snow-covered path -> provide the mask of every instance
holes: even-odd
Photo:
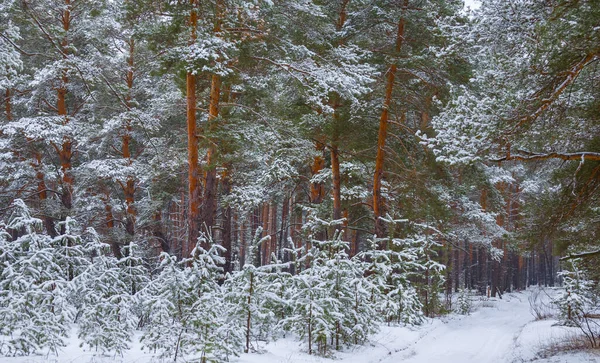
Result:
[[[529,312],[529,305],[526,297],[522,294],[504,295],[504,300],[478,302],[479,307],[471,315],[447,320],[445,323],[434,324],[429,332],[405,350],[380,362],[384,363],[401,361],[408,363],[452,362],[471,362],[486,363],[512,362],[516,360],[515,343],[524,326],[534,318]]]

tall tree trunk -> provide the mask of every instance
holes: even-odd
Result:
[[[115,225],[114,220],[114,216],[112,210],[112,206],[110,202],[110,192],[105,188],[102,199],[104,203],[105,215],[105,219],[106,227],[108,231],[108,240],[113,256],[120,260],[123,256],[120,247],[119,243],[115,240],[113,235],[111,235],[114,229]]]
[[[182,256],[188,256],[195,246],[199,236],[200,206],[201,191],[200,190],[200,172],[198,142],[196,119],[196,76],[191,72],[187,72],[186,77],[187,124],[188,148],[188,201],[189,205],[188,226],[188,236],[187,240],[182,248]],[[190,0],[191,10],[189,19],[191,28],[190,45],[195,43],[197,36],[196,30],[197,22],[196,0]]]
[[[135,187],[136,182],[133,175],[128,175],[125,184],[120,183],[122,189],[124,193],[126,205],[126,215],[125,228],[127,233],[132,237],[135,233],[136,210],[134,205]],[[130,110],[133,106],[132,99],[134,76],[134,57],[135,43],[133,38],[130,38],[129,43],[128,68],[126,74],[127,94],[125,98],[126,105]],[[129,167],[132,163],[132,159],[130,147],[131,138],[132,131],[131,120],[127,120],[122,138],[122,155]]]
[[[385,147],[387,134],[389,111],[392,101],[394,82],[397,69],[397,63],[392,63],[387,72],[387,78],[386,89],[382,111],[380,118],[378,137],[376,160],[373,183],[373,209],[375,221],[375,232],[378,237],[385,236],[385,227],[383,223],[380,219],[384,212],[383,199],[381,195],[381,188],[384,171]],[[405,20],[404,16],[398,22],[395,48],[396,54],[400,53],[404,39],[405,27]],[[408,0],[404,0],[403,11],[408,7]]]
[[[169,253],[171,249],[166,237],[162,229],[163,224],[162,223],[162,214],[160,210],[158,210],[153,213],[152,220],[153,225],[152,226],[152,235],[155,239],[157,243],[158,247],[160,247],[161,252],[165,252]]]
[[[338,110],[341,105],[341,97],[337,94],[332,95],[332,106],[334,110],[332,128],[332,140],[330,150],[332,175],[333,213],[333,220],[340,220],[342,217],[341,194],[341,178],[340,174],[339,147],[340,116]],[[342,0],[338,18],[336,25],[336,29],[339,33],[343,28],[347,18],[347,6],[350,0]],[[343,40],[339,40],[339,45],[343,44]]]
[[[215,219],[217,207],[217,181],[216,158],[217,150],[213,141],[209,140],[207,149],[206,160],[206,167],[204,171],[204,186],[203,205],[201,219],[202,224],[209,228],[213,226]],[[208,114],[208,130],[213,131],[217,129],[217,118],[219,115],[219,105],[221,90],[221,76],[217,74],[212,74],[211,79],[210,100]],[[222,0],[216,0],[215,7],[215,22],[213,31],[215,36],[219,37],[221,32],[222,14],[224,5]]]
[[[278,214],[277,211],[278,209],[276,201],[271,202],[270,221],[269,225],[270,229],[269,234],[271,238],[270,243],[270,253],[267,263],[271,263],[273,254],[277,254],[278,239],[277,232],[277,218]]]
[[[54,146],[58,153],[61,168],[62,178],[62,190],[61,201],[65,209],[67,216],[72,208],[73,198],[73,190],[74,178],[72,175],[73,140],[69,137],[65,135],[61,147]],[[66,102],[67,88],[69,81],[67,74],[67,70],[63,68],[61,82],[57,90],[57,114],[63,118],[63,124],[67,125],[69,121]],[[68,38],[71,22],[71,8],[72,10],[71,0],[65,0],[65,7],[62,14],[62,25],[65,35],[61,43],[61,50],[63,54],[63,58],[66,59],[69,53],[69,43]],[[66,218],[66,215],[63,214],[61,218]],[[65,232],[63,226],[61,233]]]
[[[262,209],[262,222],[263,226],[262,236],[263,238],[269,235],[269,203],[265,202]],[[261,265],[267,265],[269,260],[270,250],[269,252],[270,246],[270,241],[263,241],[260,247],[262,254],[262,258]]]
[[[330,148],[332,179],[333,208],[333,220],[340,220],[342,217],[341,192],[341,185],[340,166],[338,145],[339,141],[339,114],[334,110],[333,121],[333,126],[332,143]],[[336,108],[340,105],[336,103],[334,107]]]
[[[291,198],[286,196],[283,201],[282,207],[281,226],[279,233],[280,235],[279,240],[280,242],[278,248],[278,258],[283,260],[283,262],[289,262],[289,256],[288,252],[283,252],[283,250],[287,245],[288,241],[289,229],[289,214],[290,204]]]
[[[239,267],[241,271],[246,263],[247,245],[246,238],[246,218],[241,218],[241,223],[239,223]],[[240,219],[239,212],[236,212],[235,217],[235,221],[236,227]],[[250,221],[248,220],[248,224]],[[248,217],[247,219],[251,218]]]

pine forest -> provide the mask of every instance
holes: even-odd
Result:
[[[557,324],[575,332],[568,348],[555,341],[558,352],[600,351],[600,0],[450,0],[0,0],[0,361],[53,356],[59,361],[70,340],[97,359],[121,359],[135,347],[146,354],[135,362],[268,362],[272,342],[289,340],[305,357],[271,362],[314,362],[343,357],[345,352],[368,350],[384,328],[424,332],[441,319],[476,319],[472,304],[504,304],[512,298],[524,300],[533,315],[512,319],[543,320],[549,308]]]

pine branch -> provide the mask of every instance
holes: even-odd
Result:
[[[572,160],[586,161],[587,160],[596,161],[600,161],[600,153],[596,152],[586,152],[564,153],[558,153],[556,152],[540,154],[538,153],[529,153],[525,152],[525,155],[513,154],[508,153],[505,157],[494,159],[490,159],[491,162],[501,162],[514,160],[525,161],[547,160],[550,159],[559,159],[567,161]]]
[[[591,257],[596,255],[600,255],[600,249],[597,250],[573,254],[569,254],[568,256],[565,256],[559,259],[562,261],[565,260],[568,260],[576,258],[586,258]]]
[[[534,121],[546,110],[552,105],[567,88],[570,85],[575,81],[580,73],[586,66],[599,59],[599,51],[595,51],[588,54],[581,60],[574,65],[566,72],[564,72],[565,77],[564,78],[548,97],[541,100],[541,104],[536,111],[520,119],[516,126],[512,127],[511,133],[516,131],[516,129],[523,125]]]

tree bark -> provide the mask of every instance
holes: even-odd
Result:
[[[186,75],[187,126],[188,140],[188,201],[189,205],[188,226],[188,237],[184,247],[182,245],[182,256],[189,256],[196,244],[199,236],[200,206],[200,199],[201,195],[200,186],[200,171],[198,145],[197,127],[196,122],[196,75],[188,71]],[[196,0],[190,0],[191,10],[189,19],[191,28],[190,45],[195,43],[197,36],[196,29],[197,23]]]
[[[132,237],[135,233],[136,210],[134,205],[135,199],[135,185],[136,183],[134,175],[129,175],[126,180],[125,184],[120,184],[124,193],[126,205],[126,215],[125,228],[127,233]],[[130,38],[129,43],[129,54],[127,63],[128,67],[126,74],[127,94],[125,98],[126,106],[130,109],[133,107],[132,102],[132,97],[134,77],[134,57],[135,43],[133,38]],[[130,146],[132,130],[131,120],[127,120],[122,138],[122,154],[128,166],[131,166],[132,160]]]
[[[58,152],[62,175],[62,190],[61,201],[66,210],[67,215],[72,208],[72,201],[74,178],[71,173],[73,152],[72,147],[72,141],[70,137],[64,136],[60,149],[55,146]],[[66,101],[68,78],[66,69],[62,69],[62,74],[61,83],[57,89],[57,114],[63,118],[63,125],[69,124]],[[65,35],[61,43],[61,50],[63,54],[63,58],[66,59],[69,52],[69,48],[68,35],[71,23],[71,0],[65,0],[65,7],[61,17],[62,21],[62,25]],[[61,217],[66,219],[66,214]]]
[[[225,273],[231,272],[232,260],[232,210],[231,206],[227,206],[223,211],[224,216],[223,219],[223,226],[222,245],[225,249],[224,255],[225,263],[223,267]],[[226,174],[223,178],[223,192],[228,195],[231,191],[231,181]]]
[[[263,238],[269,235],[269,203],[265,202],[262,209],[262,217],[263,229],[262,236]],[[262,254],[262,258],[261,265],[267,265],[269,260],[270,250],[270,245],[269,241],[263,241],[260,247]]]
[[[278,209],[276,201],[271,202],[270,221],[269,225],[270,229],[269,234],[271,238],[270,241],[270,252],[267,263],[270,264],[272,261],[272,255],[277,253],[278,240],[277,231],[277,218],[278,214],[277,211]]]
[[[378,137],[376,160],[373,183],[373,209],[375,221],[375,233],[378,237],[382,237],[385,233],[385,227],[383,223],[380,219],[384,212],[383,199],[381,193],[381,188],[384,171],[385,147],[387,134],[389,111],[392,101],[394,82],[397,69],[397,63],[392,63],[389,68],[387,74],[387,80],[383,106],[380,118]],[[405,27],[405,20],[404,16],[398,21],[395,49],[396,53],[400,53],[404,39]],[[408,0],[404,0],[403,9],[408,8]]]
[[[315,145],[315,149],[321,153],[319,156],[319,154],[313,158],[313,163],[311,167],[311,173],[313,177],[319,173],[323,169],[325,165],[325,161],[322,155],[325,147],[322,143],[316,141]],[[325,195],[323,183],[317,182],[313,182],[310,186],[310,202],[316,204],[322,203]]]
[[[330,150],[332,177],[333,211],[333,220],[340,220],[342,217],[341,194],[341,178],[340,174],[339,147],[340,116],[338,110],[341,105],[341,100],[339,94],[334,94],[332,97],[332,106],[334,110],[333,116],[332,133],[332,141]],[[347,17],[347,6],[350,0],[342,0],[337,23],[336,24],[336,29],[339,33],[345,24]],[[343,45],[343,41],[339,41],[339,45]]]
[[[214,224],[217,206],[217,179],[216,160],[217,152],[216,145],[209,139],[205,161],[206,161],[204,172],[204,185],[203,206],[201,218],[201,223],[209,229]],[[208,116],[208,131],[214,131],[217,127],[217,118],[219,115],[219,105],[221,90],[221,76],[217,74],[212,74],[211,81],[210,98]],[[223,10],[223,0],[217,0],[215,4],[215,23],[213,31],[216,36],[220,36],[222,19],[221,18]]]

